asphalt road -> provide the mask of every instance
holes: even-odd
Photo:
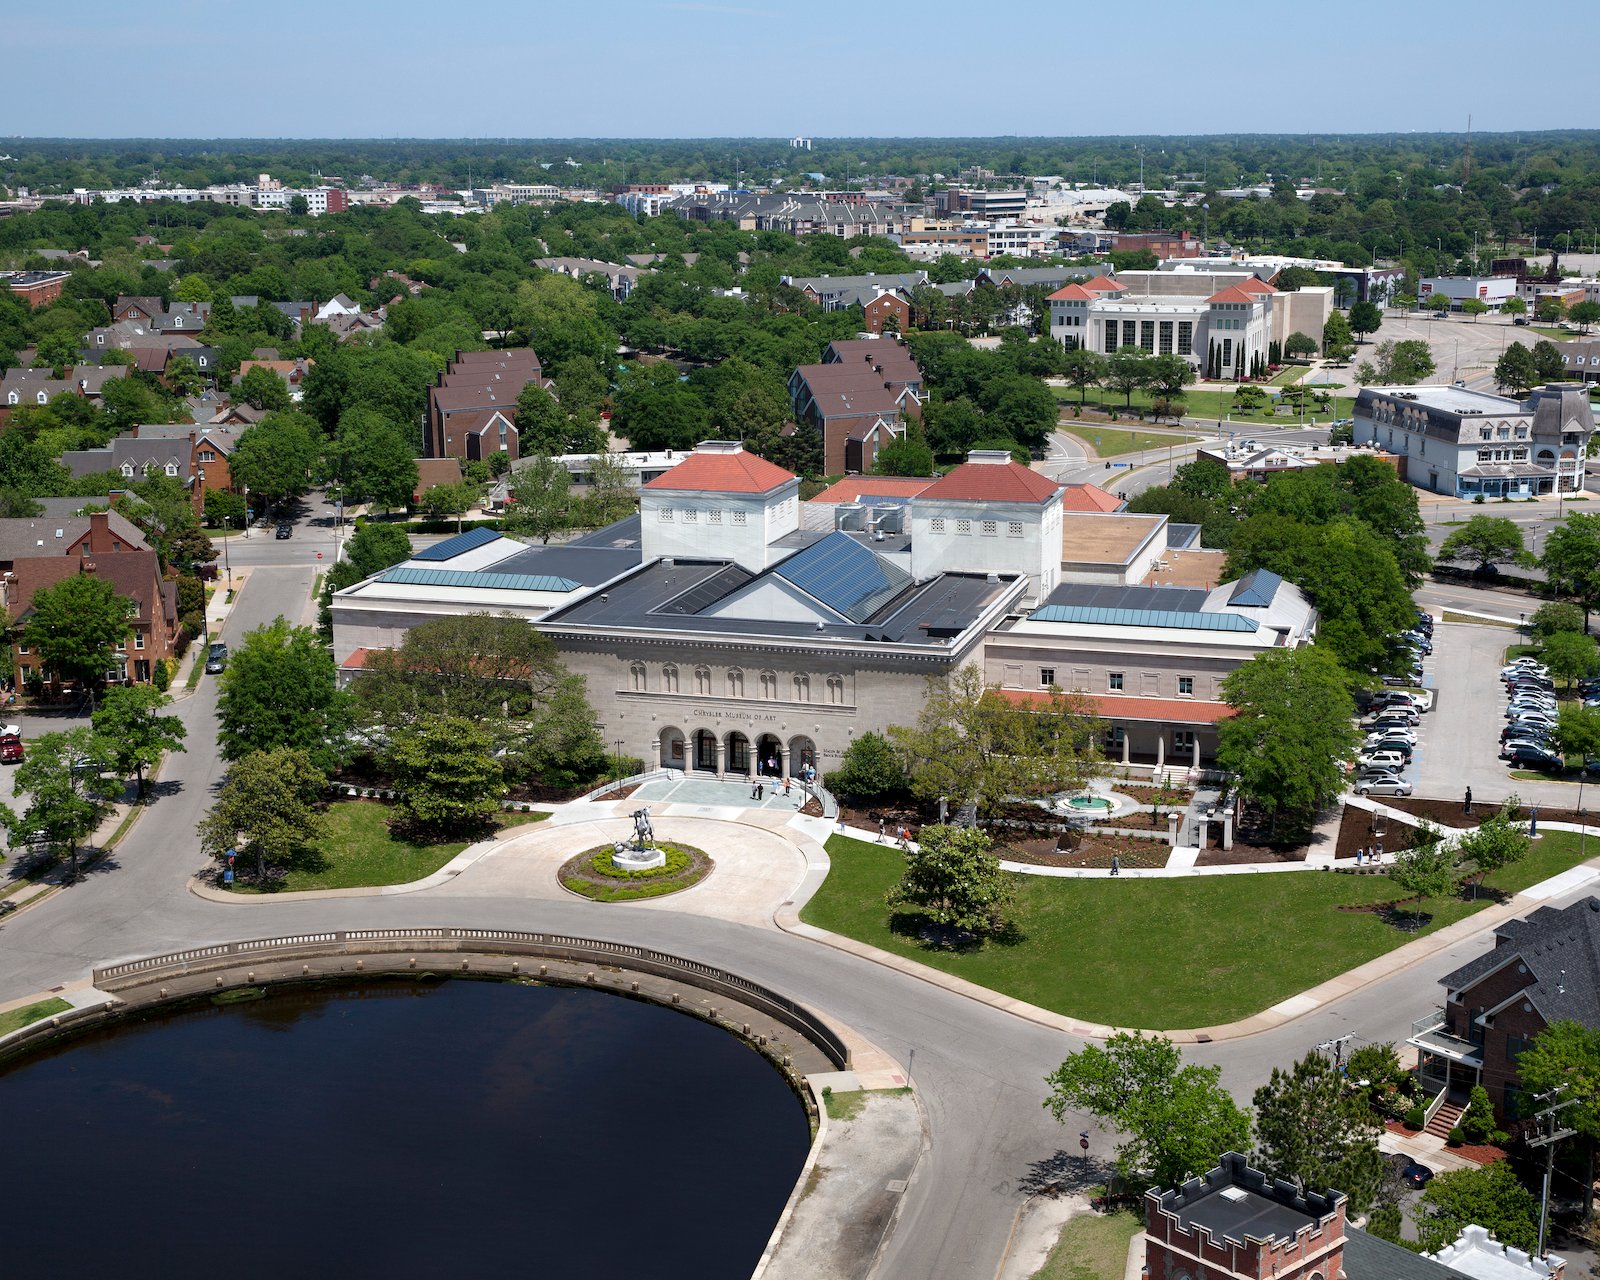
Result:
[[[192,835],[224,770],[214,751],[215,684],[207,678],[176,707],[189,729],[190,750],[168,762],[159,797],[117,850],[77,885],[0,925],[0,999],[11,999],[87,977],[94,964],[212,942],[312,930],[387,925],[497,926],[570,933],[638,943],[704,960],[745,974],[852,1026],[912,1069],[928,1121],[932,1147],[913,1184],[882,1269],[887,1277],[992,1277],[1018,1205],[1039,1169],[1077,1167],[1076,1131],[1093,1126],[1075,1118],[1060,1127],[1042,1110],[1043,1076],[1081,1042],[855,957],[785,934],[667,910],[631,911],[584,902],[404,895],[230,906],[206,902],[185,892],[185,882],[203,863]],[[1348,1031],[1374,1041],[1403,1039],[1410,1021],[1435,1003],[1435,979],[1483,947],[1466,945],[1270,1033],[1197,1047],[1192,1057],[1222,1065],[1226,1084],[1244,1101],[1274,1066],[1287,1065],[1323,1038]],[[307,614],[319,540],[332,535],[300,529],[288,543],[261,545],[251,536],[252,574],[223,633],[229,640],[281,613],[295,620]],[[1108,1140],[1096,1134],[1093,1153],[1104,1154]]]

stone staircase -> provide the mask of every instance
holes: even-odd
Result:
[[[1425,1131],[1430,1134],[1443,1140],[1447,1139],[1452,1128],[1456,1127],[1466,1107],[1446,1100],[1428,1123]]]

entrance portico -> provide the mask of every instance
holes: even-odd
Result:
[[[687,733],[671,724],[659,730],[655,740],[656,757],[646,764],[665,769],[732,777],[804,778],[806,768],[820,771],[817,743],[809,734],[786,735],[779,731],[752,735],[740,730],[719,730],[696,726]]]

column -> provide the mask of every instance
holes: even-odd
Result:
[[[779,779],[790,778],[790,747],[780,740],[779,751]]]
[[[760,773],[759,764],[754,740],[747,738],[747,777],[753,786]]]
[[[1201,768],[1200,732],[1196,729],[1193,745],[1193,768],[1197,775]]]
[[[1121,743],[1122,749],[1122,764],[1126,766],[1130,764],[1130,739],[1128,733],[1124,730]]]
[[[715,739],[715,773],[719,779],[723,777],[725,772],[726,745],[720,736]]]
[[[1157,753],[1156,770],[1158,771],[1164,766],[1164,757],[1165,737],[1164,732],[1157,731]]]

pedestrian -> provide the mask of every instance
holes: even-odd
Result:
[[[1465,791],[1463,806],[1463,813],[1468,815],[1472,814],[1473,795],[1471,787],[1469,785]]]
[[[910,835],[909,828],[905,826],[901,826],[899,833],[899,845],[904,850],[909,850]]]
[[[752,800],[757,799],[757,784],[752,781],[750,797]]]
[[[789,797],[791,792],[791,779],[786,775],[783,780],[783,794],[785,797]]]
[[[886,828],[886,823],[884,818],[880,817],[878,827],[878,842],[883,843],[885,838]]]
[[[1120,876],[1120,857],[1114,853],[1111,862],[1111,869],[1110,874],[1113,876]]]
[[[1382,841],[1375,843],[1372,849],[1370,860],[1375,863],[1381,861],[1384,851]]]
[[[756,788],[756,799],[759,803],[764,800],[765,783],[759,781]]]
[[[1363,865],[1363,861],[1365,850],[1365,846],[1358,846],[1356,852],[1356,865],[1359,867]]]

